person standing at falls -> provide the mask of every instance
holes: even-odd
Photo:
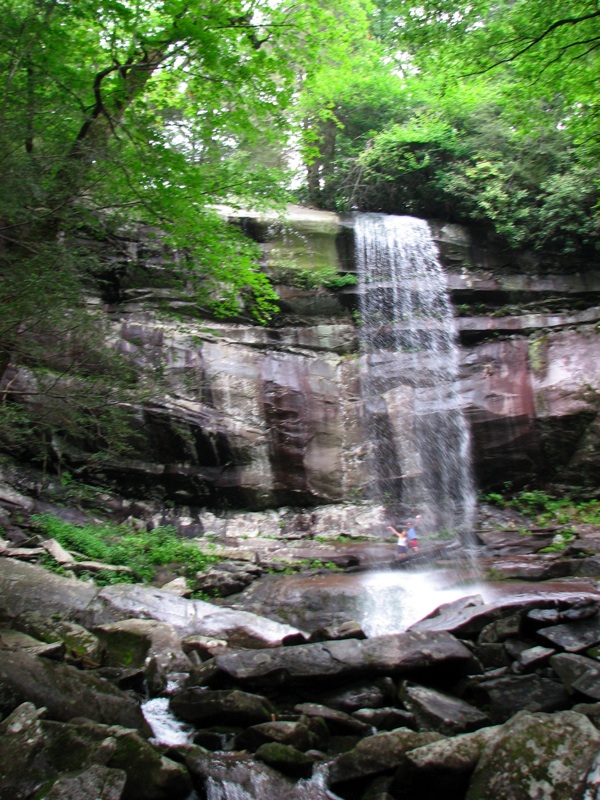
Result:
[[[397,539],[397,556],[398,560],[404,560],[407,555],[407,544],[408,540],[406,530],[398,531],[391,526],[388,526],[388,529],[392,531],[396,535]]]
[[[418,551],[418,526],[421,519],[421,515],[417,515],[414,521],[408,523],[408,527],[407,536],[409,545],[415,555]]]

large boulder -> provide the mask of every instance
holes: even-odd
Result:
[[[503,726],[492,742],[483,752],[471,780],[465,800],[537,800],[542,797],[546,800],[581,800],[597,796],[600,740],[600,733],[585,716],[572,711],[552,714],[521,712]]]
[[[76,621],[83,614],[98,592],[98,588],[90,583],[73,578],[68,579],[50,572],[38,566],[11,559],[0,558],[0,618],[12,619],[26,612],[36,611],[42,617],[47,618],[57,614]]]
[[[4,800],[23,800],[32,796],[33,792],[44,786],[42,797],[83,799],[92,797],[106,800],[182,800],[190,794],[192,787],[189,775],[182,765],[164,756],[135,731],[116,725],[105,725],[81,718],[66,723],[43,719],[45,713],[30,703],[23,703],[0,724],[0,797]]]
[[[406,682],[403,687],[402,694],[405,704],[413,713],[420,730],[430,730],[437,731],[446,735],[452,735],[470,732],[489,725],[490,721],[486,713],[475,707],[457,698],[430,688],[417,685]]]
[[[92,797],[96,800],[122,800],[127,775],[124,771],[111,769],[104,766],[94,764],[87,768],[70,773],[64,773],[57,776],[56,780],[44,789],[43,800],[88,800]]]
[[[288,641],[305,641],[307,636],[294,627],[248,612],[222,608],[200,600],[189,600],[159,589],[139,584],[121,584],[101,588],[89,583],[52,574],[39,566],[0,558],[0,618],[11,620],[33,612],[42,617],[56,616],[79,623],[90,629],[134,618],[141,620],[155,620],[171,626],[180,638],[195,633],[223,640],[237,647],[273,647]]]
[[[150,729],[144,718],[137,699],[91,673],[79,670],[69,665],[34,656],[24,651],[3,651],[0,660],[0,709],[5,713],[9,713],[25,702],[30,702],[39,707],[45,707],[50,718],[61,721],[68,721],[76,717],[85,716],[102,723],[122,725],[129,728],[135,728],[150,734]]]
[[[108,586],[99,591],[88,607],[86,613],[88,624],[93,627],[131,618],[155,620],[170,624],[181,636],[199,634],[224,640],[235,647],[272,647],[280,645],[286,640],[293,639],[303,641],[306,637],[296,628],[247,612],[218,607],[203,601],[186,599],[158,589],[138,584]]]
[[[495,723],[506,722],[516,711],[527,709],[547,712],[558,711],[569,708],[571,704],[570,698],[562,684],[554,680],[538,674],[506,674],[498,677],[492,676],[480,681],[473,681],[467,693],[468,699],[478,706],[485,708],[490,720]]]
[[[278,684],[282,685],[305,683],[338,684],[340,679],[349,680],[367,675],[380,676],[420,674],[445,671],[446,678],[478,670],[478,666],[468,648],[453,636],[444,632],[426,633],[409,632],[363,640],[354,639],[275,648],[267,650],[229,652],[216,656],[215,663],[221,673],[243,684]]]
[[[274,709],[268,700],[261,696],[237,690],[211,690],[204,688],[192,687],[175,692],[170,699],[170,707],[179,718],[196,723],[199,727],[209,727],[215,724],[230,726],[250,726],[271,720],[274,713]]]
[[[472,774],[484,749],[495,739],[500,728],[496,726],[489,726],[474,732],[436,740],[408,751],[405,758],[398,767],[391,789],[394,797],[400,800],[428,800],[437,795],[443,785],[444,800],[463,800]]]
[[[597,591],[557,591],[547,590],[540,592],[532,588],[529,592],[509,593],[486,602],[479,596],[448,603],[440,606],[428,616],[412,625],[409,630],[418,631],[448,631],[457,636],[472,638],[479,635],[486,626],[512,614],[525,614],[534,609],[538,610],[575,607],[582,605],[598,604],[600,597]]]
[[[125,667],[143,667],[150,664],[148,671],[149,676],[162,675],[166,684],[166,676],[172,673],[190,672],[192,664],[183,649],[180,637],[174,628],[170,624],[144,619],[130,619],[97,627],[96,633],[102,645],[103,663],[110,666]]]
[[[354,749],[339,756],[329,764],[327,779],[330,786],[334,787],[381,773],[394,771],[403,761],[407,752],[416,748],[443,738],[442,734],[434,732],[418,732],[405,728],[400,728],[389,732],[379,733],[361,740]]]

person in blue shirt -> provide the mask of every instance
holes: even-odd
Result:
[[[413,553],[417,553],[419,544],[418,540],[419,536],[418,530],[418,526],[421,519],[421,515],[417,515],[414,520],[408,523],[408,528],[407,533],[408,543]]]

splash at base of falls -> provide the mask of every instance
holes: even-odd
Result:
[[[402,632],[443,604],[466,596],[485,593],[485,586],[477,582],[457,584],[455,575],[451,577],[448,573],[432,571],[420,572],[372,571],[363,578],[365,590],[362,612],[361,626],[367,636],[371,637]]]

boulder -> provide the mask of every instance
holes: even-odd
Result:
[[[201,661],[205,661],[224,651],[228,646],[226,640],[196,634],[192,634],[184,637],[181,641],[181,645],[184,652],[189,656],[193,653],[197,654]]]
[[[246,612],[217,607],[204,601],[187,599],[150,587],[138,584],[108,586],[99,591],[87,609],[86,615],[88,626],[93,627],[129,618],[152,619],[170,624],[181,636],[197,634],[226,640],[230,645],[238,647],[274,647],[280,645],[289,637],[306,638],[298,629]]]
[[[192,784],[189,774],[183,765],[165,756],[135,731],[118,725],[106,726],[86,720],[75,720],[80,735],[89,737],[90,741],[105,742],[110,741],[112,752],[106,765],[126,772],[127,778],[122,800],[183,800],[188,797],[192,790]]]
[[[367,637],[359,623],[353,621],[349,621],[336,626],[317,629],[311,633],[309,640],[311,642],[351,639],[365,639]]]
[[[78,621],[97,594],[98,587],[74,578],[68,579],[50,572],[39,566],[0,558],[0,617],[11,619],[25,612],[36,611],[46,619],[58,614],[68,619]]]
[[[559,592],[548,591],[540,592],[533,590],[529,592],[502,597],[489,602],[477,602],[478,598],[470,605],[463,602],[444,604],[427,617],[410,626],[409,631],[446,631],[465,638],[474,638],[479,635],[486,625],[516,613],[524,613],[537,609],[576,606],[585,603],[598,602],[598,593],[586,591],[576,592],[571,591]]]
[[[62,641],[65,651],[65,656],[67,660],[89,667],[99,666],[101,661],[101,649],[98,637],[82,626],[56,614],[49,617],[43,617],[39,611],[28,611],[19,615],[12,620],[11,625],[15,629],[23,631],[45,642],[51,642]]]
[[[352,682],[347,684],[340,688],[323,692],[317,690],[312,692],[313,699],[326,706],[351,713],[361,708],[376,708],[391,704],[397,699],[397,689],[391,677],[385,677],[377,680]]]
[[[93,763],[89,768],[74,772],[61,774],[50,784],[45,785],[43,796],[44,800],[88,800],[92,798],[96,800],[120,800],[125,796],[123,794],[127,776],[123,770],[117,770]]]
[[[516,580],[536,582],[566,577],[573,574],[573,568],[572,563],[556,554],[550,554],[542,556],[536,554],[507,557],[494,557],[492,565],[494,577],[499,580]]]
[[[108,724],[118,724],[138,729],[147,734],[152,733],[144,718],[137,700],[106,681],[68,665],[33,656],[23,651],[3,653],[0,659],[0,710],[8,714],[23,702],[30,702],[39,707],[46,707],[50,719],[66,721],[84,714],[91,719]]]
[[[190,777],[183,766],[162,755],[135,731],[121,726],[99,724],[88,719],[76,718],[67,723],[48,720],[29,702],[17,708],[0,726],[0,798],[29,798],[33,791],[43,786],[43,795],[57,798],[99,798],[107,800],[182,800],[188,796],[192,789]]]
[[[212,566],[208,571],[195,573],[194,589],[215,597],[224,597],[241,592],[245,588],[262,574],[263,570],[257,565],[242,561],[238,562],[226,561]]]
[[[257,751],[260,746],[270,742],[274,742],[291,746],[297,750],[305,751],[314,746],[308,725],[299,721],[270,721],[251,726],[236,736],[234,741],[235,749]]]
[[[545,608],[534,608],[526,614],[527,622],[534,626],[536,629],[565,622],[573,622],[591,618],[597,616],[599,608],[599,604],[597,600],[584,599],[580,602],[576,602],[570,603],[567,607]]]
[[[549,712],[567,709],[570,705],[570,699],[562,684],[536,674],[508,675],[497,677],[491,677],[471,685],[466,694],[466,699],[485,710],[493,723],[503,723],[518,711],[525,709]]]
[[[174,578],[166,583],[162,584],[160,588],[164,591],[180,597],[188,597],[192,594],[192,590],[189,587],[186,579],[183,575],[178,577]]]
[[[375,730],[392,730],[396,728],[403,727],[417,729],[417,722],[414,714],[406,710],[394,707],[384,707],[382,708],[363,708],[353,712],[353,716],[362,722],[372,726]]]
[[[342,711],[332,709],[317,703],[302,703],[294,706],[294,711],[298,712],[306,716],[324,720],[329,730],[334,734],[349,735],[369,735],[372,731],[372,727],[370,723],[361,720]]]
[[[327,777],[328,785],[336,791],[336,786],[377,774],[395,770],[403,761],[408,751],[437,740],[443,738],[442,734],[434,732],[418,732],[405,728],[400,728],[392,731],[380,733],[362,739],[352,750],[339,756],[330,762]]]
[[[515,661],[512,666],[513,671],[517,673],[530,672],[536,670],[545,665],[548,661],[556,652],[554,649],[537,645],[533,647],[527,648],[518,653]]]
[[[538,631],[538,636],[554,645],[559,647],[568,652],[578,653],[600,643],[600,616],[596,615],[588,619],[562,623],[554,626],[544,627]]]
[[[62,660],[65,654],[65,647],[62,641],[44,643],[23,632],[10,629],[0,629],[0,656],[3,650],[14,651],[23,651],[33,655]]]
[[[480,632],[477,640],[478,644],[497,643],[502,642],[509,638],[519,636],[521,629],[521,613],[510,614],[487,624]]]
[[[257,759],[269,765],[280,772],[293,778],[308,778],[311,776],[315,759],[291,745],[275,742],[263,743],[256,751],[255,755]]]
[[[600,555],[595,555],[590,557],[579,560],[573,564],[573,575],[581,577],[598,577],[600,574]]]
[[[443,669],[447,676],[453,674],[465,674],[477,667],[470,651],[454,637],[444,632],[422,633],[415,631],[360,640],[354,639],[302,645],[286,648],[282,647],[265,650],[231,652],[216,656],[215,661],[219,670],[233,680],[250,684],[294,684],[318,681],[322,683],[339,683],[340,679],[349,680],[366,675],[406,675],[416,672],[420,674]]]
[[[6,799],[23,800],[31,796],[35,789],[54,775],[56,770],[46,750],[47,740],[41,722],[44,712],[37,709],[33,703],[26,702],[14,709],[0,724],[0,798]]]
[[[552,657],[550,661],[552,668],[570,694],[579,694],[584,695],[586,699],[593,701],[600,701],[600,664],[597,660],[570,653],[561,653]]]
[[[410,750],[396,772],[391,789],[394,798],[398,800],[428,800],[438,795],[442,786],[444,800],[463,800],[472,774],[483,751],[497,736],[500,726],[490,726],[471,733],[467,733],[435,741]]]
[[[174,627],[166,623],[145,619],[130,619],[100,626],[94,630],[101,642],[103,653],[103,663],[111,666],[142,667],[148,658],[154,659],[158,667],[166,674],[177,672],[189,672],[191,664],[182,648],[180,638]]]
[[[553,714],[522,712],[506,723],[483,752],[473,774],[465,800],[535,800],[542,797],[546,800],[580,800],[597,796],[598,753],[600,746],[600,733],[585,716],[572,711],[565,711]]]
[[[436,731],[450,736],[474,731],[490,724],[490,720],[484,712],[461,700],[433,689],[405,682],[402,688],[401,695],[407,708],[413,713],[419,730],[426,731]]]
[[[503,530],[478,531],[477,536],[487,549],[495,555],[517,555],[532,554],[552,544],[555,533],[554,528],[552,531],[530,532],[523,533],[515,531]]]
[[[261,696],[237,690],[211,690],[204,688],[193,687],[188,689],[184,689],[173,694],[170,699],[169,705],[175,715],[184,720],[193,722],[199,726],[208,727],[217,724],[228,726],[242,726],[253,725],[271,720],[275,711],[269,701]]]

